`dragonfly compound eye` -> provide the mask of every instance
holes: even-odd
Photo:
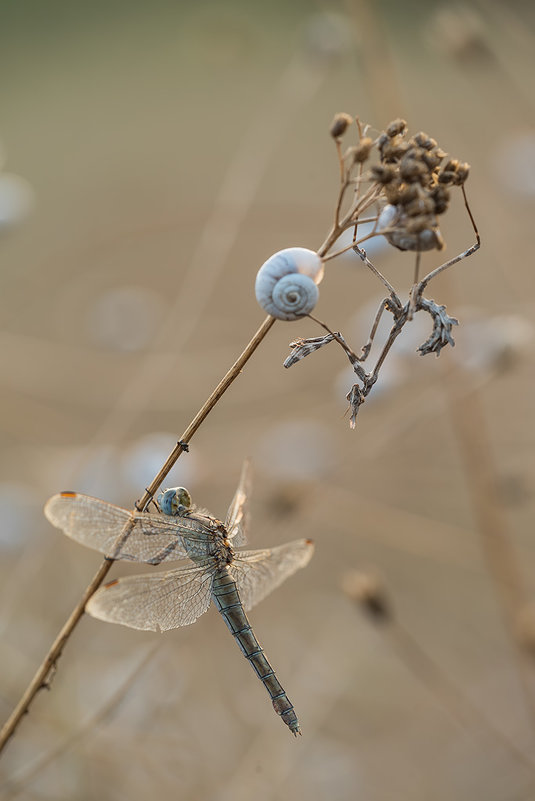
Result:
[[[163,513],[172,516],[178,516],[186,510],[190,508],[192,504],[190,493],[183,487],[177,487],[163,490],[158,497],[158,503]]]

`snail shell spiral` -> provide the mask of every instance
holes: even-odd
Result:
[[[296,320],[312,311],[319,297],[318,283],[323,279],[323,264],[316,252],[304,248],[294,247],[279,251],[271,256],[258,271],[255,286],[255,293],[258,302],[263,309],[275,318],[288,321]]]

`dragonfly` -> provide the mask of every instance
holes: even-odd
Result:
[[[247,503],[250,484],[250,465],[246,462],[224,523],[192,504],[189,492],[182,486],[165,490],[157,498],[158,513],[130,511],[99,499],[75,492],[62,492],[50,498],[43,509],[47,519],[72,539],[104,554],[107,558],[134,561],[157,565],[174,560],[187,559],[187,563],[169,571],[118,578],[99,588],[88,601],[85,611],[99,619],[137,629],[161,632],[194,623],[213,603],[222,616],[241,650],[266,688],[276,712],[295,736],[301,733],[297,715],[253,631],[246,613],[311,559],[314,548],[311,539],[301,539],[268,549],[254,550],[234,550],[246,543],[248,524]]]

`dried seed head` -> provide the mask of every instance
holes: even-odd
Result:
[[[421,159],[432,173],[438,166],[444,157],[445,156],[441,154],[444,152],[437,148],[429,151],[423,151]]]
[[[371,172],[371,176],[372,180],[376,181],[381,184],[385,185],[390,183],[394,179],[396,174],[396,168],[392,165],[381,165],[372,165]]]
[[[405,120],[398,118],[390,123],[386,129],[386,133],[388,137],[394,137],[401,134],[405,134],[407,129],[407,124]]]
[[[362,163],[368,159],[371,151],[373,147],[373,140],[368,137],[363,137],[360,141],[358,145],[354,148],[355,152],[355,157],[354,155],[355,162]]]
[[[392,613],[382,584],[378,577],[372,574],[354,570],[343,575],[341,583],[344,592],[349,598],[360,606],[367,616],[372,618],[374,622],[387,622],[392,619]]]
[[[410,154],[407,154],[401,161],[399,170],[402,180],[410,182],[420,181],[422,177],[426,175],[427,173],[426,165],[419,159],[414,157]]]
[[[353,122],[353,118],[348,114],[343,112],[336,114],[331,124],[330,131],[330,135],[335,139],[341,137],[346,131],[349,125]]]
[[[450,194],[449,190],[443,185],[437,185],[431,190],[430,196],[434,202],[434,210],[435,214],[443,214],[447,209],[449,204]]]
[[[435,209],[435,203],[433,199],[429,197],[420,197],[403,206],[405,213],[410,217],[415,217],[418,215],[428,215],[433,213]]]
[[[396,118],[374,141],[368,136],[360,138],[356,145],[348,148],[343,156],[344,168],[342,182],[345,188],[352,182],[357,189],[355,194],[359,197],[361,183],[372,182],[376,185],[369,187],[369,203],[358,207],[358,213],[376,203],[382,230],[386,230],[385,237],[390,244],[402,250],[423,251],[444,248],[444,243],[438,227],[437,215],[445,213],[449,207],[449,187],[461,186],[469,175],[469,166],[449,157],[429,135],[421,131],[408,139],[406,121]],[[347,114],[337,114],[334,119],[330,133],[337,139],[345,132],[349,124],[355,120]],[[356,389],[349,399],[353,420],[362,401]],[[394,208],[394,216],[388,224],[384,223],[383,213],[386,206]],[[361,166],[365,162],[369,164],[369,170],[363,174]],[[368,161],[374,154],[379,163],[372,164]]]
[[[409,149],[409,145],[400,137],[396,137],[392,139],[387,139],[383,147],[380,149],[382,160],[388,163],[397,162]]]
[[[399,201],[401,205],[407,205],[418,199],[422,197],[422,191],[421,187],[417,184],[411,184],[402,186],[399,190]]]
[[[383,148],[388,144],[389,140],[389,138],[386,133],[382,133],[378,138],[377,141],[377,145],[380,152],[382,153]]]
[[[429,215],[415,215],[406,220],[404,227],[407,232],[411,234],[417,234],[429,229]]]
[[[426,150],[430,150],[437,147],[438,143],[433,139],[423,132],[419,132],[409,141],[413,144]]]
[[[463,163],[458,166],[456,173],[456,177],[455,184],[458,185],[462,185],[467,179],[469,175],[470,167],[469,163]]]
[[[456,176],[455,172],[451,171],[441,170],[437,177],[438,182],[442,184],[453,184],[455,180]]]
[[[388,204],[396,206],[401,203],[401,194],[399,185],[397,181],[393,180],[392,182],[388,184],[384,187],[383,192],[387,200]]]
[[[456,159],[449,159],[443,167],[443,170],[446,171],[456,172],[458,169],[460,165],[459,161]]]

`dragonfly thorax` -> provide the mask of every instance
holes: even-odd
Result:
[[[217,567],[220,569],[231,564],[234,558],[233,550],[230,542],[225,534],[218,533],[214,538],[212,555],[217,563]]]

